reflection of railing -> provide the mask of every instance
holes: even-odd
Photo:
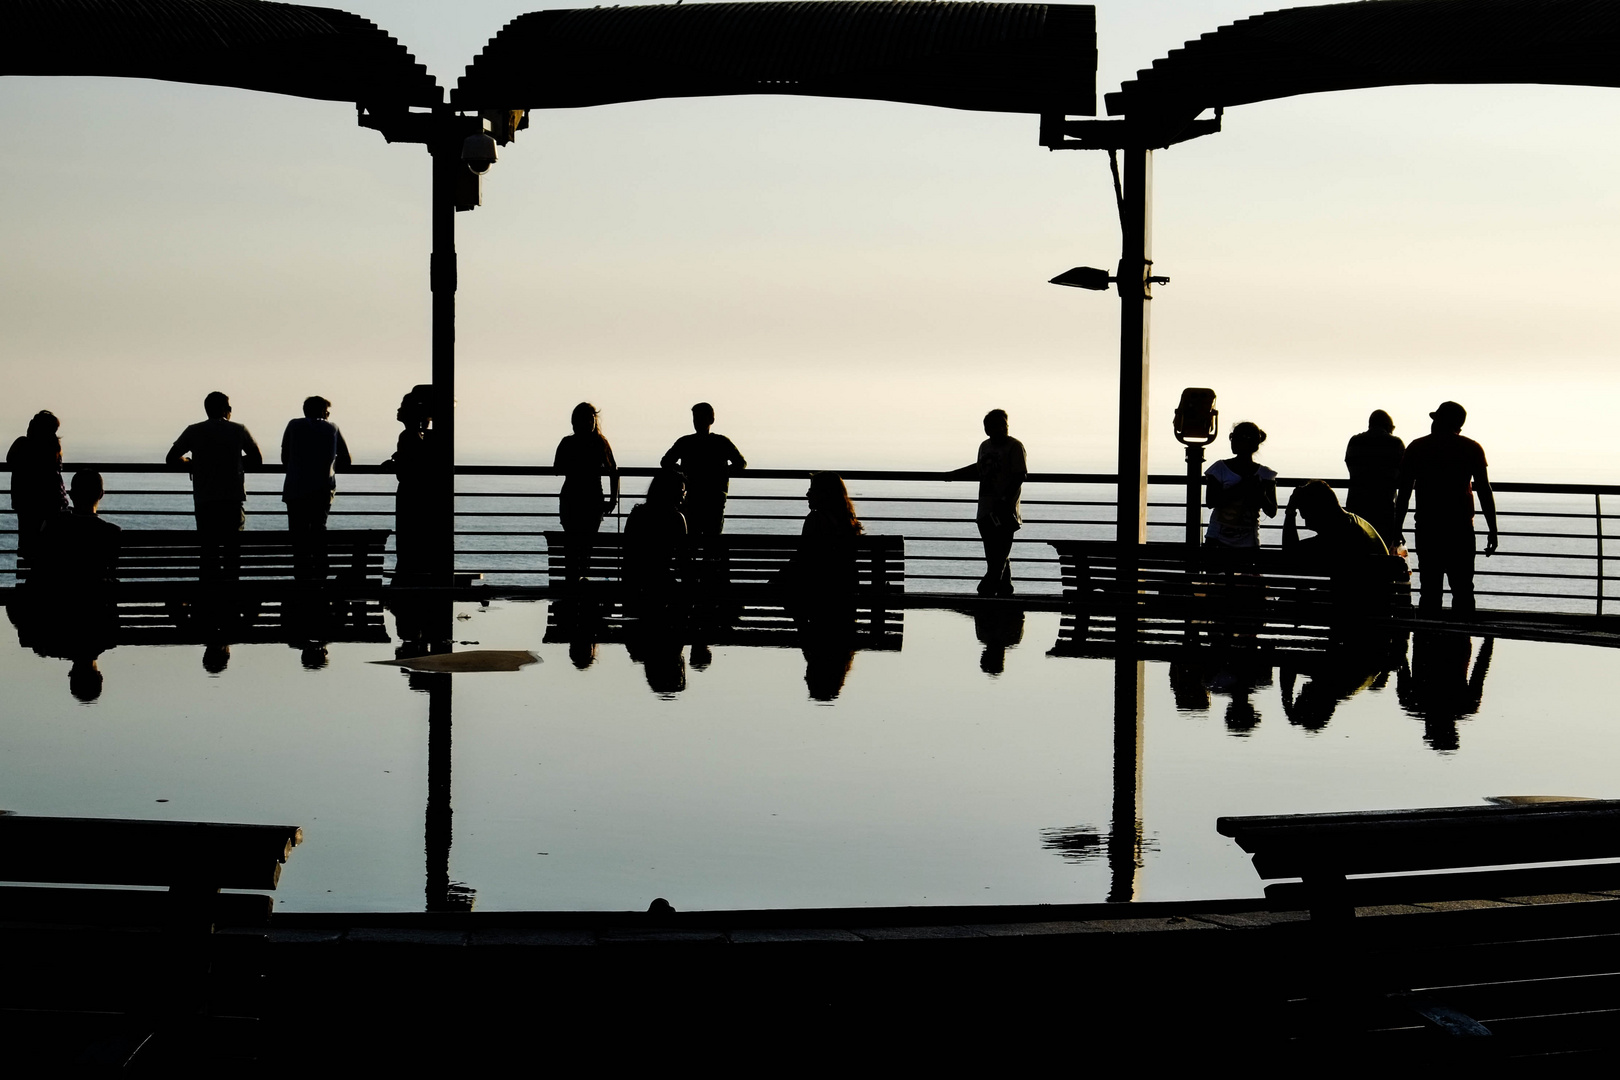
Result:
[[[1607,521],[1620,516],[1604,512],[1603,498],[1620,495],[1616,485],[1502,483],[1495,485],[1502,528],[1502,550],[1495,558],[1478,560],[1479,594],[1489,607],[1602,614],[1615,600],[1606,562]],[[905,536],[908,592],[968,592],[984,569],[974,523],[975,485],[945,473],[886,470],[842,471],[868,531]],[[497,585],[541,584],[547,571],[543,530],[557,528],[558,476],[547,467],[463,465],[457,468],[457,566]],[[1014,578],[1022,593],[1055,596],[1060,592],[1057,557],[1046,541],[1057,539],[1108,539],[1113,535],[1114,477],[1110,474],[1036,473],[1024,487],[1024,529],[1017,534],[1013,554]],[[67,471],[91,467],[108,475],[104,515],[127,528],[173,528],[192,515],[186,474],[154,464],[68,464]],[[727,531],[749,533],[797,532],[803,513],[805,470],[758,469],[733,479]],[[359,466],[341,476],[333,517],[345,527],[390,527],[393,518],[393,477],[377,466]],[[1185,535],[1185,478],[1165,475],[1150,477],[1149,539],[1174,542]],[[277,465],[249,474],[249,520],[281,518]],[[12,584],[16,518],[0,510],[0,585]],[[626,502],[639,498],[654,469],[622,469]],[[1281,519],[1262,523],[1263,537],[1275,544]],[[613,532],[622,522],[610,516],[602,529]]]

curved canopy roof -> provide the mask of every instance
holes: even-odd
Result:
[[[977,110],[1092,115],[1095,110],[1095,9],[1089,5],[926,2],[913,0],[780,0],[773,2],[678,4],[531,12],[508,23],[469,68],[450,98],[462,109],[533,109],[583,106],[666,97],[744,94],[792,94],[889,100]]]
[[[67,75],[122,76],[235,87],[328,100],[430,106],[442,101],[442,90],[405,49],[371,22],[343,11],[254,0],[6,0],[0,11],[0,75]]]
[[[1162,58],[1106,98],[1107,110],[1149,131],[1149,145],[1165,145],[1203,110],[1316,92],[1412,84],[1519,83],[1620,86],[1620,5],[1609,0],[1365,0],[1358,2],[1280,10],[1245,19],[1209,33]]]

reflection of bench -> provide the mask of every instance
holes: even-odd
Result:
[[[777,581],[798,549],[799,537],[794,535],[723,534],[717,537],[691,537],[677,572],[678,582],[708,591],[722,589],[730,596],[766,596],[778,593]],[[901,594],[904,590],[904,560],[903,537],[890,535],[863,535],[856,538],[856,597],[871,602]],[[590,552],[587,577],[595,582],[618,584],[622,579],[622,534],[598,534]],[[549,578],[553,590],[565,583],[565,533],[547,530]]]
[[[297,827],[158,821],[34,817],[0,814],[0,881],[127,887],[89,889],[34,885],[0,887],[0,937],[7,959],[7,977],[0,985],[0,1005],[78,1018],[67,1022],[71,1035],[104,1038],[98,1052],[127,1059],[155,1029],[195,1018],[223,1006],[232,1013],[243,1004],[215,998],[228,990],[208,977],[211,963],[242,959],[229,951],[253,946],[253,935],[214,935],[216,927],[265,927],[272,907],[268,895],[221,894],[219,889],[275,889],[281,865],[302,838]],[[107,1030],[106,1014],[122,1017]]]
[[[126,584],[157,582],[195,582],[201,579],[204,550],[201,535],[193,530],[155,530],[125,529],[120,535],[120,553],[115,573],[119,581]],[[344,584],[381,584],[384,552],[389,529],[335,529],[311,534],[313,544],[324,546],[328,578]],[[294,581],[297,561],[323,549],[296,547],[293,534],[284,530],[247,530],[229,535],[227,542],[235,545],[241,581]],[[19,560],[19,581],[30,576],[27,561]]]
[[[1509,806],[1476,806],[1380,812],[1219,818],[1216,829],[1250,853],[1273,907],[1310,911],[1315,1008],[1330,1007],[1336,1022],[1368,1030],[1395,1030],[1415,1012],[1432,1028],[1457,1035],[1512,1034],[1534,1026],[1523,1018],[1587,1013],[1583,1023],[1613,1026],[1617,1009],[1607,985],[1620,976],[1620,906],[1599,893],[1620,888],[1620,801],[1571,801]],[[1407,919],[1355,917],[1358,909],[1422,912]],[[1458,911],[1427,911],[1409,905],[1468,900]]]
[[[1191,560],[1185,544],[1151,543],[1138,548],[1138,570],[1134,582],[1119,574],[1118,547],[1109,541],[1049,541],[1058,552],[1065,599],[1075,615],[1113,618],[1133,612],[1148,636],[1185,633],[1188,627],[1212,627],[1275,639],[1324,640],[1337,630],[1381,624],[1411,606],[1406,562],[1394,555],[1378,561],[1376,572],[1351,582],[1301,568],[1276,549],[1259,549],[1253,569],[1234,573],[1201,548]]]

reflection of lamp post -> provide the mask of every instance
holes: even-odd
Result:
[[[1186,538],[1190,558],[1199,548],[1200,494],[1204,447],[1213,442],[1218,432],[1218,411],[1215,407],[1216,392],[1207,388],[1185,388],[1174,414],[1174,432],[1176,439],[1185,446],[1187,471],[1186,514]]]

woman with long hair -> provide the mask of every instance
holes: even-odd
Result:
[[[611,446],[601,433],[599,411],[591,403],[581,402],[571,412],[572,433],[558,443],[553,466],[565,477],[561,492],[559,512],[566,541],[566,582],[571,585],[585,580],[589,565],[589,555],[604,516],[617,506],[620,494],[620,480]],[[610,479],[611,497],[604,497],[601,480],[605,473]]]
[[[30,419],[26,434],[17,438],[8,450],[7,461],[11,468],[11,502],[18,521],[18,550],[24,556],[31,556],[40,532],[52,517],[70,512],[71,508],[62,475],[62,447],[58,433],[59,419],[48,410],[41,410]]]
[[[846,598],[853,593],[855,585],[855,538],[865,531],[839,474],[831,472],[813,473],[806,495],[809,511],[804,520],[798,550],[790,566],[793,587],[808,598]]]

